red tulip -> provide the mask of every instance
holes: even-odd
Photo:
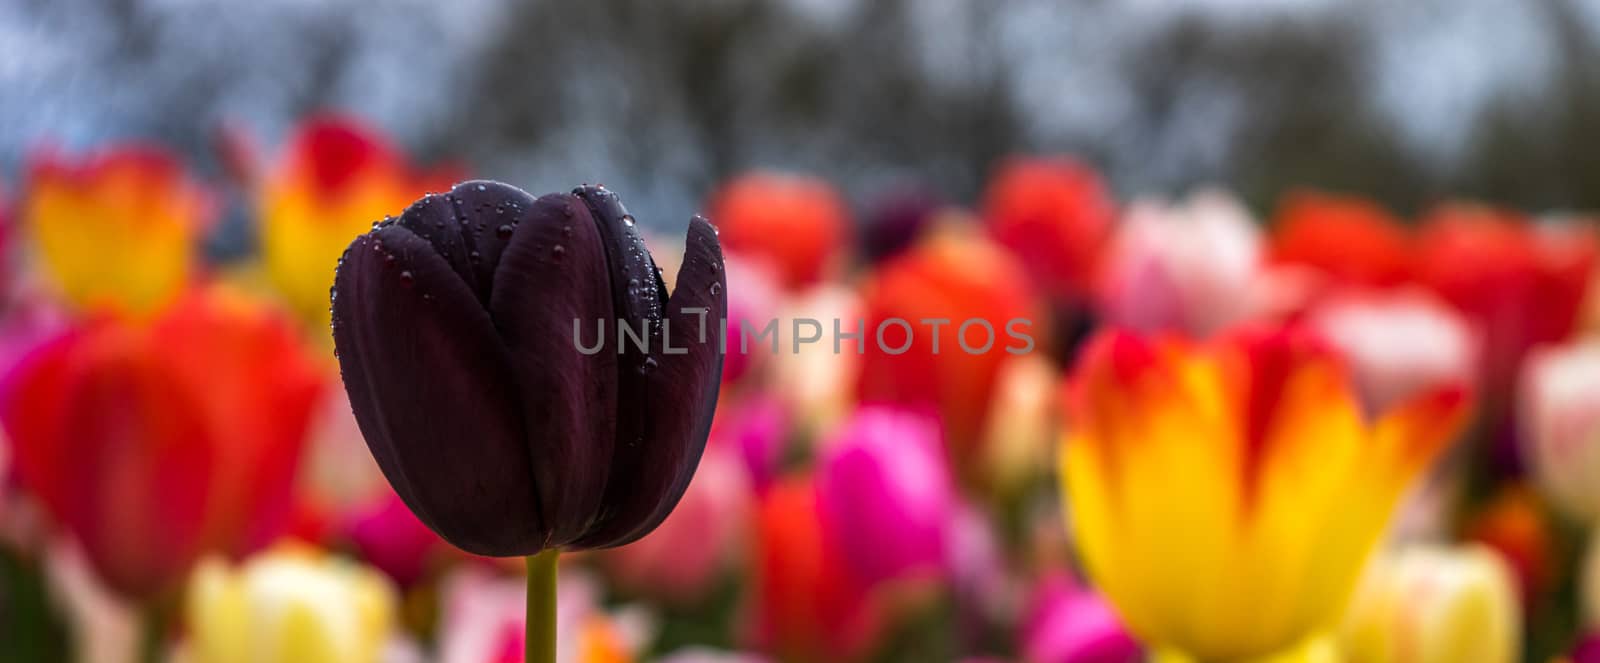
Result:
[[[51,341],[24,359],[8,376],[0,400],[0,419],[12,441],[19,479],[83,545],[95,569],[111,588],[131,597],[142,598],[170,588],[202,552],[242,554],[271,540],[285,527],[290,508],[290,491],[313,404],[321,385],[320,363],[303,354],[293,330],[281,320],[236,293],[215,289],[186,295],[149,323],[119,317],[102,317]]]
[[[758,511],[754,590],[757,596],[757,639],[762,646],[786,661],[856,661],[870,649],[880,621],[865,589],[853,580],[841,551],[828,537],[820,522],[815,483],[810,477],[796,477],[776,485],[764,497]]]
[[[1574,332],[1600,247],[1591,229],[1575,224],[1534,225],[1516,213],[1485,207],[1451,203],[1435,210],[1426,218],[1419,240],[1419,279],[1467,316],[1482,333],[1485,386],[1502,391],[1496,397],[1510,394],[1522,359],[1533,346],[1564,340]]]
[[[1406,282],[1412,275],[1412,240],[1399,220],[1377,204],[1362,198],[1307,191],[1290,193],[1282,200],[1272,221],[1274,231],[1270,254],[1275,263],[1309,268],[1319,279],[1345,285],[1390,286]]]
[[[962,466],[978,457],[979,443],[1003,364],[1014,355],[1033,351],[1044,334],[1028,279],[1012,255],[975,232],[947,231],[886,262],[871,277],[863,290],[866,312],[862,340],[866,346],[859,375],[858,394],[863,403],[894,403],[940,415],[950,450]],[[943,325],[923,320],[944,320]]]
[[[1116,215],[1115,202],[1098,175],[1086,166],[1068,158],[1013,158],[1003,164],[985,192],[982,215],[994,237],[1017,254],[1034,279],[1053,297],[1075,300],[1090,294],[1097,271],[1101,252],[1110,234]]]
[[[823,180],[801,176],[757,171],[731,180],[713,195],[709,203],[709,216],[717,220],[721,240],[729,252],[767,262],[785,287],[793,289],[813,284],[820,280],[831,263],[837,260],[848,224],[848,212],[835,190]]]

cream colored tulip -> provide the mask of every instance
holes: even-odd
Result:
[[[1511,663],[1517,660],[1521,639],[1520,610],[1513,577],[1506,563],[1492,549],[1477,545],[1460,547],[1413,546],[1375,559],[1344,623],[1340,645],[1350,661],[1358,663]]]
[[[187,608],[191,657],[194,663],[375,663],[390,637],[396,617],[396,591],[380,573],[345,560],[329,557],[309,548],[283,546],[261,554],[234,569],[215,557],[200,564],[191,583]]]

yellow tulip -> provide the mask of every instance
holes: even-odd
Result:
[[[1300,644],[1292,646],[1287,650],[1250,660],[1249,663],[1360,663],[1343,656],[1333,637],[1326,635],[1317,635]],[[1155,652],[1150,659],[1150,663],[1193,663],[1193,659],[1181,653],[1169,650]]]
[[[1066,506],[1088,574],[1114,605],[1131,631],[1155,649],[1174,649],[1207,662],[1245,660],[1279,652],[1334,626],[1401,493],[1462,425],[1469,401],[1465,387],[1453,385],[1421,393],[1372,423],[1364,417],[1343,364],[1322,343],[1298,328],[1238,331],[1199,347],[1171,338],[1147,339],[1119,331],[1098,336],[1086,349],[1066,392],[1069,421],[1060,458]]]
[[[285,546],[257,555],[235,570],[219,559],[208,559],[198,567],[189,590],[187,614],[193,663],[376,663],[396,621],[396,592],[389,582],[374,570],[322,555],[309,547]]]
[[[429,190],[448,190],[453,173],[414,174],[400,153],[373,130],[353,118],[329,115],[309,118],[291,140],[284,156],[258,189],[256,203],[263,260],[270,279],[291,306],[304,320],[325,324],[329,321],[329,290],[338,259],[351,240],[388,215],[396,215],[420,195]]]
[[[1414,547],[1381,558],[1373,564],[1347,615],[1341,635],[1342,648],[1354,663],[1511,663],[1518,660],[1521,640],[1520,609],[1515,582],[1508,566],[1491,548],[1475,545],[1458,548]]]
[[[82,308],[108,307],[137,313],[152,311],[173,298],[188,281],[193,270],[197,238],[210,220],[208,196],[184,173],[181,165],[165,152],[146,146],[121,146],[72,162],[52,152],[44,152],[32,162],[21,218],[38,250],[41,268],[69,301]]]

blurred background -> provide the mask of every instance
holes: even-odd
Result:
[[[996,158],[1014,151],[1074,153],[1103,171],[1118,192],[1180,192],[1197,184],[1227,184],[1256,206],[1297,184],[1363,192],[1408,213],[1449,193],[1538,209],[1594,207],[1600,159],[1590,147],[1600,85],[1596,55],[1600,8],[1580,0],[1424,0],[1396,4],[1377,0],[961,1],[731,0],[685,3],[478,0],[380,3],[13,0],[0,9],[0,78],[12,102],[0,109],[0,168],[16,170],[29,149],[45,137],[72,147],[135,136],[169,144],[202,170],[215,171],[210,129],[236,123],[273,145],[311,110],[344,109],[366,117],[424,160],[450,157],[532,190],[561,189],[575,171],[608,183],[667,221],[687,218],[719,179],[749,167],[780,167],[827,174],[853,198],[901,180],[923,181],[959,200],[975,196]]]
[[[728,355],[706,457],[676,512],[653,534],[624,548],[566,555],[560,581],[562,662],[784,663],[937,661],[1047,663],[1600,663],[1600,344],[1595,209],[1600,208],[1600,3],[1581,0],[703,0],[384,1],[0,0],[0,578],[0,662],[511,663],[523,660],[522,565],[465,555],[429,531],[387,486],[352,419],[328,333],[332,273],[349,241],[424,194],[479,176],[541,193],[604,182],[644,225],[652,252],[672,284],[690,214],[710,215],[726,248],[730,339],[743,321],[919,318],[1033,320],[1034,352],[935,355],[920,337],[907,355],[828,350]],[[1182,420],[1193,385],[1104,378],[1189,364],[1216,371],[1217,398],[1279,423],[1258,468],[1237,438],[1260,421]],[[1103,525],[1120,499],[1143,505],[1163,527],[1128,541]],[[1251,508],[1203,523],[1185,506],[1215,498],[1281,515],[1280,530],[1252,533]],[[1251,371],[1312,372],[1337,365],[1316,399]],[[1139,428],[1169,417],[1200,436]],[[1125,404],[1127,422],[1083,404]]]

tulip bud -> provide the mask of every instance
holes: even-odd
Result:
[[[397,613],[395,589],[376,571],[345,561],[325,557],[310,548],[284,547],[258,555],[234,570],[217,558],[201,563],[189,589],[187,612],[194,663],[229,663],[246,660],[268,663],[376,663],[391,634]]]
[[[1453,549],[1425,547],[1412,548],[1375,560],[1346,617],[1341,634],[1341,646],[1351,660],[1375,663],[1510,663],[1518,659],[1520,648],[1520,612],[1512,572],[1496,553],[1479,545]]]
[[[596,186],[537,198],[503,183],[477,181],[458,185],[448,194],[427,196],[354,241],[340,262],[333,291],[333,336],[351,405],[370,450],[397,493],[428,527],[468,553],[516,557],[554,548],[602,548],[629,543],[654,529],[682,496],[704,447],[721,379],[716,327],[727,311],[717,230],[701,217],[691,221],[677,287],[670,296],[630,216],[613,193]]]

